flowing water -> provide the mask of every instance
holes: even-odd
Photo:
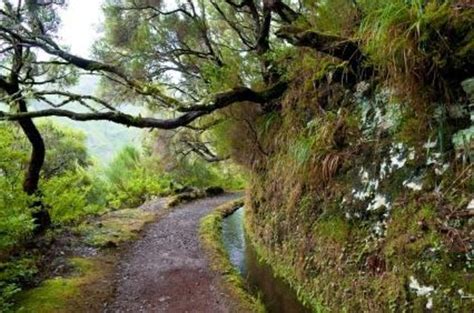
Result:
[[[298,301],[295,291],[284,281],[274,276],[271,267],[267,264],[259,260],[255,250],[245,234],[243,225],[244,209],[242,208],[223,220],[223,237],[224,245],[229,255],[231,261],[250,286],[253,292],[261,297],[269,313],[303,313],[311,312]]]

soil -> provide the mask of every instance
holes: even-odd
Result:
[[[211,271],[205,253],[200,246],[198,228],[200,219],[221,204],[237,198],[238,194],[225,194],[220,196],[204,199],[181,205],[167,215],[147,227],[142,238],[131,245],[128,251],[124,253],[119,264],[115,280],[115,295],[108,303],[104,303],[104,313],[120,312],[232,312],[234,307],[232,299],[219,288],[219,275]],[[158,201],[148,205],[147,210],[162,210],[163,203]]]

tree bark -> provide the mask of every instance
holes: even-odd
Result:
[[[33,212],[32,215],[35,225],[35,233],[38,234],[43,232],[50,226],[51,222],[49,213],[41,201],[41,194],[39,194],[38,189],[41,171],[45,160],[45,146],[44,141],[39,131],[31,118],[23,118],[18,120],[18,123],[30,143],[32,150],[30,159],[23,183],[23,191],[30,196],[37,196],[32,205]],[[26,103],[17,84],[6,82],[3,78],[0,81],[0,86],[12,97],[12,101],[17,104],[18,112],[21,113],[26,113],[28,112]]]
[[[345,38],[313,31],[305,31],[292,26],[287,26],[279,29],[276,35],[280,38],[287,40],[290,43],[295,46],[306,47],[342,60],[348,62],[351,68],[358,78],[362,80],[372,77],[374,73],[374,69],[370,65],[366,64],[366,57],[360,48],[358,42]]]
[[[44,141],[38,129],[31,119],[21,119],[18,123],[27,137],[31,145],[32,149],[30,160],[24,180],[23,187],[24,192],[31,196],[37,195],[39,198],[33,202],[33,207],[34,211],[32,215],[36,225],[35,230],[36,233],[42,233],[50,226],[51,222],[49,213],[41,201],[41,196],[38,192],[39,181],[40,179],[41,170],[43,166],[45,158],[45,146]],[[24,113],[27,112],[27,107],[24,100],[20,99],[18,102],[19,111]]]
[[[49,213],[41,201],[41,194],[38,193],[38,189],[41,171],[45,160],[45,146],[44,141],[39,131],[31,118],[26,117],[17,120],[22,130],[30,143],[32,150],[30,159],[23,183],[23,191],[30,196],[39,196],[32,204],[33,211],[32,216],[35,222],[35,233],[41,233],[49,227],[51,223],[51,221]],[[15,75],[10,83],[5,77],[0,76],[0,89],[3,89],[11,98],[12,103],[16,103],[19,114],[28,114],[27,106],[20,89]]]

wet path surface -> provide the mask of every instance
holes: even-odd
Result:
[[[218,206],[239,196],[235,194],[227,194],[220,196],[196,201],[182,205],[167,215],[148,227],[142,239],[135,242],[124,256],[120,264],[116,281],[116,289],[115,296],[110,303],[104,305],[104,312],[231,312],[232,304],[230,299],[218,289],[218,276],[211,271],[204,252],[200,247],[198,229],[200,219]],[[149,210],[160,210],[158,203],[155,207],[151,206]]]

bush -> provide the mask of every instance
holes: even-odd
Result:
[[[34,260],[29,258],[23,258],[15,261],[0,263],[0,312],[10,312],[12,307],[13,300],[16,294],[21,291],[21,286],[31,281],[33,277],[37,272],[37,269],[34,263]]]
[[[172,185],[172,181],[169,176],[156,169],[156,165],[153,159],[147,158],[140,153],[135,147],[127,146],[118,154],[105,171],[105,174],[109,184],[108,202],[113,208],[132,207],[139,206],[152,196],[161,195],[169,193]]]
[[[16,140],[16,129],[8,125],[0,125],[0,227],[0,254],[7,251],[16,245],[28,235],[33,230],[33,223],[29,208],[30,199],[22,190],[21,180],[22,178],[22,167],[21,163],[27,158],[27,154],[23,151],[19,150],[15,148]]]
[[[82,220],[85,216],[99,213],[105,209],[105,188],[104,183],[97,177],[93,177],[82,168],[78,168],[75,170],[66,171],[63,175],[54,177],[43,183],[42,188],[44,195],[44,203],[50,208],[50,212],[53,223],[58,224],[70,224]]]

